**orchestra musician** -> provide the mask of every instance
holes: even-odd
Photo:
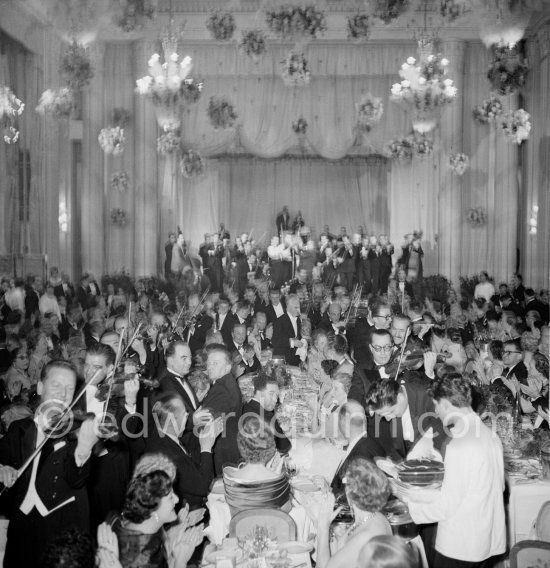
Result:
[[[290,230],[290,218],[288,209],[288,205],[284,205],[282,211],[277,215],[276,220],[277,236],[281,236],[283,232]]]
[[[337,270],[339,277],[339,281],[341,285],[346,287],[349,292],[352,292],[356,266],[357,250],[350,240],[349,235],[345,234],[342,237],[342,247],[338,255],[339,262]]]

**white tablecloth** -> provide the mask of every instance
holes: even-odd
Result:
[[[512,547],[515,543],[529,538],[534,523],[540,509],[545,502],[550,500],[550,481],[546,480],[539,480],[527,483],[523,483],[512,477],[507,477],[506,481],[509,490],[508,521],[508,532],[509,546]]]

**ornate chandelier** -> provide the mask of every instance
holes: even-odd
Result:
[[[453,85],[453,80],[447,77],[447,68],[450,62],[439,54],[434,54],[433,38],[422,36],[418,42],[419,58],[409,57],[399,72],[402,79],[399,83],[395,83],[391,89],[391,100],[403,106],[412,115],[413,129],[418,132],[423,133],[432,131],[437,124],[442,108],[454,101],[457,95],[457,88]]]

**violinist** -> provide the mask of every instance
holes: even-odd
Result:
[[[380,291],[381,294],[385,294],[387,291],[389,279],[392,271],[393,265],[392,257],[394,253],[394,246],[389,240],[388,236],[383,234],[379,236],[379,242],[381,249],[379,264],[380,271],[379,275]]]
[[[385,329],[373,329],[370,334],[370,343],[367,348],[371,353],[372,359],[372,363],[365,366],[356,365],[353,376],[348,398],[353,399],[360,403],[368,410],[366,406],[366,396],[372,383],[379,379],[388,379],[389,375],[385,368],[389,363],[394,352],[395,348],[393,343],[393,339],[389,331]]]
[[[108,345],[98,344],[87,349],[84,367],[84,376],[87,386],[81,409],[84,413],[91,413],[98,419],[104,417],[116,427],[117,437],[101,440],[95,448],[90,463],[91,469],[88,487],[92,525],[94,529],[105,520],[108,513],[122,507],[125,491],[130,475],[130,450],[127,442],[133,438],[125,436],[132,430],[126,415],[136,415],[137,396],[141,385],[136,377],[124,381],[121,389],[111,389],[109,399],[108,376],[115,380],[119,377],[113,377],[115,358],[115,352]]]
[[[346,330],[345,321],[341,318],[342,312],[340,302],[334,301],[328,306],[328,310],[324,314],[318,327],[319,328],[336,335],[346,335]]]
[[[392,318],[390,305],[380,298],[374,297],[370,302],[367,317],[366,319],[358,319],[353,330],[353,336],[350,337],[353,349],[353,355],[359,365],[366,368],[372,368],[372,355],[371,350],[367,347],[370,343],[370,332],[374,329],[389,329]]]
[[[64,408],[72,402],[76,386],[77,372],[72,364],[62,360],[50,361],[43,369],[37,388],[41,403],[35,415],[12,423],[6,436],[0,440],[0,480],[9,490],[11,508],[4,562],[6,568],[31,568],[40,565],[45,546],[64,529],[73,526],[85,532],[89,529],[88,498],[85,485],[90,474],[90,456],[97,439],[94,422],[90,419],[83,422],[76,438],[66,437],[56,431],[52,436],[50,418],[60,412],[52,412],[52,406]],[[46,439],[46,443],[25,471],[18,477],[17,471],[32,455],[35,450]]]
[[[185,330],[187,330],[187,339],[192,352],[194,353],[203,348],[208,330],[212,328],[215,320],[204,311],[204,306],[200,302],[199,294],[193,293],[188,297],[188,311],[185,323]]]

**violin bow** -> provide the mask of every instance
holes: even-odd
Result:
[[[352,298],[348,312],[344,321],[344,326],[347,326],[350,318],[352,308],[356,298],[357,291],[360,285],[356,284],[355,284],[352,295]]]
[[[409,335],[410,329],[411,328],[407,328],[405,335],[405,337],[403,341],[400,355],[397,370],[395,377],[395,381],[398,378],[404,354],[404,352],[407,340]]]
[[[45,437],[36,448],[29,457],[17,471],[15,482],[18,480],[33,462],[34,460],[39,454],[45,445],[52,437],[57,428],[61,425],[62,422],[82,397],[98,374],[101,371],[98,369],[84,386],[71,403],[70,405],[65,408],[60,417],[49,433],[45,433]],[[5,485],[0,491],[0,497],[9,488]]]
[[[358,309],[360,305],[361,301],[363,286],[363,284],[361,284],[359,288],[358,295],[355,307],[354,315],[354,319],[357,315]]]

